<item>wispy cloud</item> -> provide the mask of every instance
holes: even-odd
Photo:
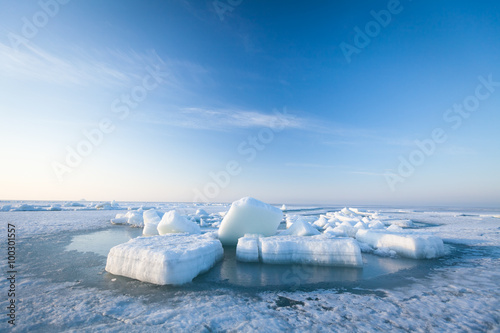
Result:
[[[135,119],[141,122],[179,127],[191,129],[199,129],[223,131],[228,131],[234,129],[261,127],[277,128],[284,129],[304,129],[308,121],[292,114],[278,111],[272,112],[267,112],[252,110],[243,110],[239,108],[226,108],[222,109],[218,108],[210,108],[188,107],[155,114],[142,114]]]
[[[25,43],[22,48],[16,49],[0,42],[0,75],[16,80],[23,80],[55,84],[88,86],[93,85],[119,88],[128,87],[143,77],[146,66],[167,66],[166,62],[158,56],[154,50],[141,53],[131,50],[127,52],[114,50],[85,50],[74,46],[66,48],[64,55],[45,50],[30,42]],[[172,76],[172,84],[175,76]]]
[[[70,60],[64,59],[48,52],[30,43],[25,44],[22,50],[17,50],[7,45],[0,43],[0,72],[3,76],[13,78],[17,80],[25,80],[38,81],[44,83],[49,83],[81,85],[97,84],[102,85],[117,85],[126,84],[130,79],[129,75],[100,61],[77,58]]]

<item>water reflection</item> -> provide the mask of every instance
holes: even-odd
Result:
[[[103,256],[107,256],[111,248],[119,244],[127,242],[131,239],[138,237],[142,234],[142,228],[120,227],[118,228],[114,228],[82,235],[74,236],[70,244],[64,249],[67,251],[75,250],[81,252],[93,252]]]

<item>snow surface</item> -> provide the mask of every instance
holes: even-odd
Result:
[[[169,235],[136,238],[112,248],[107,256],[106,270],[112,274],[124,276],[142,281],[160,285],[172,284],[177,285],[191,282],[193,278],[209,269],[223,257],[223,250],[220,241],[208,235],[168,234]]]
[[[282,211],[275,207],[253,198],[249,197],[245,197],[237,201],[233,202],[229,210],[222,221],[219,230],[219,238],[224,245],[236,245],[239,238],[248,233],[252,233],[261,234],[265,236],[270,236],[275,234],[283,216]]]
[[[442,239],[447,250],[445,256],[435,260],[402,259],[364,254],[379,261],[381,266],[393,267],[392,262],[404,262],[417,268],[394,272],[389,275],[350,284],[325,284],[302,288],[301,266],[292,266],[285,277],[296,282],[296,288],[253,288],[235,287],[223,282],[201,282],[202,274],[189,284],[174,288],[157,286],[105,273],[106,257],[88,252],[64,251],[72,235],[86,235],[98,230],[116,230],[127,226],[111,226],[110,221],[117,211],[87,209],[88,203],[73,207],[62,204],[62,211],[48,211],[53,203],[28,203],[41,209],[37,211],[13,211],[19,202],[1,202],[2,206],[11,205],[7,212],[0,212],[0,230],[5,236],[8,222],[16,226],[18,274],[15,299],[19,303],[16,327],[12,329],[5,320],[0,321],[0,331],[61,331],[146,332],[267,331],[351,331],[474,332],[500,332],[500,291],[498,285],[500,276],[500,211],[493,209],[379,208],[367,207],[362,210],[350,209],[352,217],[365,223],[377,219],[387,226],[386,221],[412,220],[411,233],[433,234]],[[223,217],[229,206],[220,204],[198,205],[174,203],[120,203],[120,207],[152,207],[163,212],[175,209],[184,216],[192,216],[200,207],[213,216]],[[333,217],[342,207],[289,206],[288,211],[302,216],[312,216],[314,222],[324,215],[329,224],[323,230],[343,222]],[[229,272],[241,265],[254,275],[260,274],[258,263],[231,263],[220,262]],[[8,290],[7,279],[0,279],[0,290]],[[9,300],[5,297],[0,300],[0,307],[5,308]],[[0,242],[0,251],[6,252],[6,242]],[[408,232],[407,227],[399,230],[385,229],[394,232]],[[1,269],[8,271],[3,260]]]

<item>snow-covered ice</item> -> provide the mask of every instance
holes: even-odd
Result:
[[[125,276],[145,282],[161,285],[171,284],[178,285],[191,282],[194,277],[208,270],[223,257],[223,250],[220,241],[208,235],[168,234],[169,235],[136,238],[112,248],[107,256],[106,270],[112,274]]]
[[[398,254],[405,257],[416,259],[431,259],[443,256],[445,253],[443,242],[440,238],[432,235],[406,233],[376,230],[359,230],[356,235],[356,239],[361,242],[363,242],[377,249],[380,248],[387,248],[394,251]]]
[[[232,203],[231,207],[223,219],[219,229],[219,238],[224,245],[236,245],[239,238],[248,233],[252,233],[261,234],[265,236],[270,236],[275,234],[283,216],[282,210],[253,198],[249,197],[245,197]]]
[[[5,236],[8,223],[16,225],[16,247],[19,251],[16,297],[19,302],[18,321],[13,331],[102,331],[106,332],[205,331],[299,331],[347,331],[496,332],[500,330],[499,298],[500,258],[500,211],[496,209],[377,208],[349,209],[349,219],[339,219],[341,207],[324,207],[288,206],[288,212],[305,217],[304,221],[314,223],[323,215],[328,222],[319,231],[332,229],[346,221],[359,230],[358,222],[362,220],[368,231],[405,235],[431,234],[443,240],[446,254],[438,260],[418,260],[395,256],[385,246],[375,250],[364,242],[363,269],[306,265],[273,265],[232,261],[226,258],[188,284],[177,287],[155,285],[105,273],[106,256],[96,253],[92,243],[103,239],[92,235],[100,233],[111,239],[119,231],[124,234],[115,241],[126,241],[129,230],[133,238],[142,233],[139,229],[109,224],[118,211],[95,209],[96,203],[82,202],[81,206],[68,206],[60,202],[62,211],[48,211],[56,202],[18,202],[0,202],[10,210],[0,212],[0,229]],[[191,217],[200,208],[209,213],[212,229],[221,220],[230,205],[220,204],[140,203],[119,203],[120,207],[153,207],[159,213],[176,209],[182,216]],[[81,249],[66,250],[74,237],[79,237]],[[384,229],[368,229],[374,219],[384,224]],[[33,205],[38,210],[14,211],[23,204]],[[397,229],[398,221],[412,221],[413,226]],[[322,280],[339,273],[340,281],[326,283]],[[0,290],[8,290],[7,279],[0,280]],[[4,319],[0,324],[0,331],[7,331],[9,326]],[[0,299],[0,307],[6,308],[8,299]],[[0,250],[6,252],[6,243],[0,243]],[[248,281],[259,281],[255,289]]]

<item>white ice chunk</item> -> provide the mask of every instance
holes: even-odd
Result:
[[[417,259],[429,259],[439,257],[444,255],[444,248],[443,241],[439,238],[435,236],[422,234],[415,234],[396,232],[389,232],[385,230],[365,230],[359,229],[355,238],[361,242],[366,243],[375,248],[388,248],[395,251],[400,256]]]
[[[385,225],[380,221],[378,220],[374,220],[368,225],[369,229],[385,229]]]
[[[120,215],[124,215],[122,214],[116,214],[118,215],[114,218],[110,220],[111,223],[117,225],[123,225],[127,223],[129,218]]]
[[[357,229],[367,229],[367,228],[366,224],[361,221],[357,223],[354,227]]]
[[[185,232],[193,234],[197,234],[201,233],[199,225],[186,219],[185,217],[178,214],[175,210],[171,210],[164,215],[160,223],[158,224],[157,229],[159,234],[162,235],[170,233],[183,233]]]
[[[236,245],[239,238],[248,233],[261,234],[265,236],[270,236],[275,234],[283,216],[282,211],[275,207],[250,197],[246,197],[234,202],[233,202],[228,212],[222,221],[219,230],[219,238],[223,245]]]
[[[204,210],[202,209],[197,209],[195,215],[202,217],[205,217],[210,215]]]
[[[317,229],[312,226],[309,223],[302,220],[296,220],[288,229],[281,233],[281,235],[305,236],[308,236],[319,235],[320,233]]]
[[[153,209],[149,209],[151,210],[144,211],[143,214],[144,224],[143,235],[146,236],[151,236],[158,235],[157,225],[161,222],[161,218],[157,211]]]
[[[122,209],[114,200],[111,202],[105,202],[97,204],[94,208],[98,210],[109,210]]]
[[[110,251],[107,259],[106,272],[160,285],[172,284],[177,286],[188,282],[201,273],[207,271],[223,258],[223,249],[220,241],[208,235],[169,234],[164,236],[144,237],[139,237],[114,247]]]
[[[49,208],[48,210],[51,211],[61,211],[62,209],[61,205],[59,204],[52,204]]]
[[[347,222],[343,222],[343,223],[336,227],[335,230],[340,230],[344,231],[345,234],[350,237],[355,238],[358,229],[354,227],[349,223]]]
[[[143,227],[144,225],[143,215],[143,211],[144,210],[140,209],[136,211],[134,211],[132,210],[127,212],[125,215],[125,216],[127,219],[127,223],[135,227]]]
[[[403,232],[403,229],[397,225],[395,224],[390,225],[386,230],[388,231],[395,232]]]
[[[361,221],[366,224],[369,224],[371,221],[369,217],[363,217]]]
[[[325,229],[324,234],[328,234],[333,235],[339,237],[348,237],[347,233],[346,232],[343,228],[337,227],[333,227],[329,226],[329,227]]]
[[[408,219],[397,219],[395,220],[391,220],[387,221],[392,225],[395,225],[401,227],[413,227],[413,221]]]
[[[296,236],[283,236],[259,237],[259,252],[263,263],[274,264],[309,264],[325,266],[341,266],[362,267],[362,262],[361,251],[356,241],[349,238],[334,238],[321,235],[317,236],[306,237]]]
[[[0,209],[0,211],[10,211],[12,206],[10,205],[3,205]]]
[[[321,228],[324,228],[325,226],[328,222],[327,218],[323,215],[321,215],[319,219],[314,222],[314,226],[315,225]]]
[[[27,204],[20,204],[19,206],[12,210],[17,211],[37,211],[42,210],[42,209],[36,206]]]
[[[287,207],[284,203],[281,207],[282,212],[283,211],[286,211],[287,209]]]
[[[340,212],[345,215],[349,216],[354,215],[352,211],[346,207],[344,207]]]
[[[76,202],[68,202],[63,205],[66,207],[84,207],[84,205],[80,203]]]
[[[238,261],[247,262],[259,262],[259,235],[253,234],[245,234],[244,237],[239,238],[238,241],[236,251],[236,257]]]

